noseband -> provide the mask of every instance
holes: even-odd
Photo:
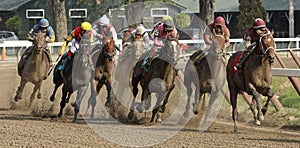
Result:
[[[270,46],[266,48],[265,49],[264,45],[267,45],[263,43],[262,38],[271,34],[269,33],[267,34],[266,34],[260,37],[259,39],[260,49],[262,52],[263,53],[262,56],[267,57],[272,64],[274,61],[274,57],[270,55],[269,50],[271,49],[275,50],[275,47],[271,46]]]

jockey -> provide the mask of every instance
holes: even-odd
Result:
[[[71,47],[67,53],[67,57],[63,60],[62,65],[61,64],[58,68],[58,70],[63,70],[68,60],[70,60],[72,56],[79,47],[79,41],[80,43],[81,38],[87,31],[90,33],[92,33],[88,31],[92,30],[91,29],[91,24],[88,22],[82,22],[81,25],[76,27],[69,35],[64,42],[60,51],[59,52],[59,56],[60,56],[64,53],[65,49],[69,42],[73,43]]]
[[[151,31],[149,36],[153,41],[154,37],[154,34],[155,28],[163,23],[164,21],[169,20],[173,21],[174,22],[172,17],[168,15],[164,15],[166,16],[163,16],[161,21],[155,24],[153,29]]]
[[[150,54],[145,60],[142,65],[145,69],[148,69],[154,56],[158,53],[160,48],[164,47],[164,45],[161,41],[160,39],[167,39],[171,41],[172,41],[172,46],[176,48],[178,37],[179,35],[175,27],[173,20],[168,19],[161,23],[154,28],[154,45],[152,49],[151,50]],[[172,62],[171,64],[175,66],[176,62],[176,59],[175,61],[173,56],[172,58],[171,56]]]
[[[49,43],[53,43],[55,40],[55,33],[52,27],[48,25],[50,24],[49,23],[47,19],[44,18],[40,20],[38,24],[34,25],[27,35],[27,40],[33,42],[35,38],[35,33],[40,32],[45,32],[46,34],[46,42]],[[22,56],[22,59],[25,59],[31,52],[31,47],[27,48],[27,49]],[[50,54],[49,48],[47,45],[45,48],[50,60],[50,65],[52,66],[51,62],[52,62]]]
[[[195,61],[201,59],[206,55],[208,50],[209,50],[212,43],[212,39],[217,35],[222,35],[225,39],[225,48],[229,47],[230,43],[229,41],[230,35],[230,31],[225,24],[225,21],[223,17],[219,16],[214,19],[214,22],[208,25],[207,26],[204,31],[203,38],[205,43],[208,47],[203,50],[199,55],[192,59],[191,60]]]
[[[265,26],[265,22],[260,18],[256,18],[253,22],[252,27],[249,28],[243,32],[242,36],[243,40],[243,44],[246,50],[245,51],[246,55],[243,54],[239,60],[237,66],[236,64],[235,68],[240,69],[242,66],[243,62],[247,59],[249,55],[255,47],[256,46],[256,42],[259,38],[265,34],[266,34],[270,33],[269,29]]]
[[[93,25],[92,30],[94,41],[94,45],[98,46],[104,44],[105,40],[110,38],[112,36],[114,41],[116,42],[117,40],[117,34],[115,29],[112,25],[109,19],[106,15],[103,15],[99,20],[99,21],[94,24]]]
[[[136,55],[137,59],[142,55],[143,51],[144,51],[150,48],[149,42],[150,42],[149,36],[147,32],[146,32],[144,27],[143,24],[140,24],[136,29],[130,32],[130,36],[128,37],[127,41],[124,42],[123,46],[125,46],[129,44],[134,42],[135,41],[142,41],[143,47],[143,49],[140,49],[136,50]],[[129,54],[132,52],[127,53]]]

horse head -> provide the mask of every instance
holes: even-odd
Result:
[[[263,57],[267,57],[272,65],[273,61],[274,63],[275,51],[276,45],[272,35],[271,33],[267,33],[262,36],[257,40],[257,44],[255,45],[259,45],[254,49],[256,49],[255,54],[258,55],[262,55]]]
[[[37,52],[38,54],[42,52],[46,45],[46,33],[42,32],[39,32],[35,34],[35,38],[33,42],[34,46],[36,50],[36,54]]]
[[[214,39],[212,40],[212,44],[210,52],[214,52],[212,53],[215,54],[217,58],[221,58],[222,57],[225,50],[225,40],[224,36],[220,35],[215,35]]]
[[[115,43],[113,39],[113,37],[111,37],[111,38],[105,41],[105,47],[104,45],[102,51],[104,55],[104,57],[105,57],[111,61],[112,61],[113,58],[115,54],[115,50],[116,46],[115,48]]]

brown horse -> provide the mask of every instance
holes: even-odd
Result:
[[[26,50],[31,50],[31,52],[26,59],[27,60],[21,60],[18,64],[18,72],[21,77],[20,86],[19,86],[14,99],[16,102],[22,98],[23,90],[27,82],[30,82],[34,84],[34,89],[30,97],[30,101],[29,105],[30,107],[35,98],[36,93],[38,92],[37,98],[38,96],[39,100],[42,96],[41,91],[41,87],[43,80],[45,80],[48,76],[48,72],[50,68],[50,58],[46,52],[46,46],[47,48],[46,39],[46,33],[40,32],[36,34],[35,39],[33,42],[33,46],[31,48]]]
[[[115,47],[113,38],[111,37],[110,39],[106,41],[100,52],[97,56],[97,61],[95,67],[95,71],[92,76],[91,85],[91,95],[88,102],[88,109],[90,105],[92,106],[91,117],[92,118],[94,118],[94,110],[96,103],[97,103],[96,98],[104,84],[106,86],[107,92],[107,96],[105,104],[106,108],[111,106],[111,96],[112,90],[111,86],[113,77],[113,72],[115,64],[114,59],[115,51],[116,47]]]
[[[209,101],[209,105],[207,110],[207,114],[208,114],[212,105],[216,100],[220,94],[219,92],[223,92],[226,80],[226,76],[225,63],[223,57],[225,50],[225,38],[221,35],[216,35],[210,48],[208,53],[205,57],[201,58],[194,58],[200,55],[204,51],[198,51],[194,53],[188,61],[184,73],[184,84],[187,89],[187,97],[188,97],[186,106],[186,110],[183,115],[186,117],[190,117],[190,103],[192,92],[193,92],[192,85],[193,83],[195,86],[195,98],[194,96],[195,101],[193,104],[193,110],[194,114],[198,114],[199,103],[202,99],[202,108],[205,101],[205,93],[210,93],[211,97]]]
[[[118,81],[117,98],[124,97],[124,92],[127,90],[125,89],[130,87],[128,82],[129,82],[130,73],[139,57],[140,57],[143,52],[144,54],[145,48],[142,40],[134,40],[132,43],[128,42],[126,42],[123,46],[122,55],[119,56],[118,63],[116,66],[115,70],[115,74],[114,77],[116,81]]]
[[[238,60],[243,53],[242,51],[237,52],[232,55],[229,60],[226,71],[227,71],[227,79],[229,87],[230,93],[230,98],[232,106],[232,116],[234,123],[234,131],[236,132],[238,131],[236,119],[238,114],[237,109],[237,97],[238,93],[243,91],[253,96],[253,103],[255,104],[250,105],[251,110],[253,114],[255,122],[259,125],[260,121],[264,120],[264,116],[268,108],[268,105],[270,100],[274,94],[271,84],[272,84],[272,75],[271,66],[274,61],[275,51],[275,43],[273,39],[272,34],[269,33],[259,38],[256,42],[256,46],[250,54],[248,58],[244,61],[242,69],[236,70],[234,67],[237,63]],[[258,100],[260,94],[268,97],[267,101],[262,110],[260,106]],[[255,106],[257,107],[257,111],[255,110]]]
[[[157,99],[156,104],[152,111],[152,116],[150,122],[153,122],[156,115],[157,115],[156,121],[159,122],[161,121],[160,116],[158,112],[164,113],[165,107],[168,101],[170,95],[175,86],[174,82],[176,75],[175,69],[171,64],[174,52],[171,47],[171,42],[165,39],[165,47],[159,50],[161,51],[158,57],[152,60],[149,71],[146,71],[140,67],[144,61],[143,60],[139,60],[136,64],[133,70],[131,78],[131,86],[133,94],[133,99],[131,104],[130,111],[128,114],[128,120],[132,120],[134,116],[135,104],[135,100],[138,93],[138,84],[140,83],[143,91],[142,92],[141,102],[137,109],[140,113],[150,108],[151,105],[150,98],[151,93],[156,93]],[[140,59],[143,59],[146,55],[148,55],[150,51],[143,53]],[[147,104],[145,103],[147,100]]]

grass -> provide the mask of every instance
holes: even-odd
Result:
[[[279,100],[285,108],[286,107],[298,109],[300,110],[300,97],[295,89],[292,84],[287,77],[273,77],[273,85],[272,85],[274,90],[276,94],[280,96],[279,99]]]

